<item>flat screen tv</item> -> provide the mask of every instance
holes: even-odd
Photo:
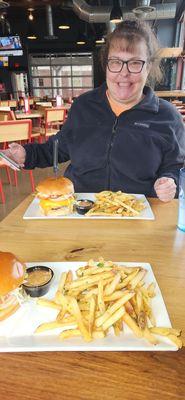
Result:
[[[8,57],[6,56],[1,56],[0,54],[0,68],[4,67],[8,67]]]
[[[21,42],[19,36],[3,36],[5,37],[0,37],[0,56],[18,56],[23,54]]]

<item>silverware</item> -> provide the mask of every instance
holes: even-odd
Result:
[[[55,139],[53,142],[53,171],[56,179],[58,176],[59,169],[58,164],[58,139]]]

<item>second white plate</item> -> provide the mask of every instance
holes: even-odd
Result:
[[[154,346],[144,339],[138,339],[128,327],[124,324],[124,332],[119,336],[115,336],[112,331],[107,337],[101,339],[97,339],[91,342],[86,342],[80,337],[76,337],[61,341],[58,334],[61,329],[53,331],[46,331],[41,334],[34,334],[35,329],[42,323],[55,320],[58,311],[47,307],[40,306],[36,304],[36,299],[31,299],[25,302],[13,315],[5,320],[0,322],[0,352],[12,352],[41,351],[174,351],[178,348],[166,338],[161,336],[158,344]],[[152,300],[152,307],[156,322],[156,326],[171,327],[169,316],[160,290],[151,267],[149,263],[128,263],[122,262],[117,264],[126,265],[130,267],[140,266],[148,271],[144,279],[146,285],[155,282],[155,289],[156,295]],[[43,265],[50,266],[54,272],[54,277],[53,284],[48,293],[44,297],[49,299],[53,298],[58,286],[61,272],[70,270],[74,271],[81,266],[86,265],[85,262],[44,262],[40,263],[27,263],[27,267],[35,265]]]

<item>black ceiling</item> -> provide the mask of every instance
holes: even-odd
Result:
[[[10,34],[17,34],[21,36],[22,40],[26,42],[28,46],[39,50],[44,49],[48,46],[48,39],[46,39],[49,33],[47,18],[47,6],[48,4],[52,6],[53,32],[55,36],[55,39],[50,41],[50,48],[58,46],[66,49],[76,47],[76,41],[80,32],[84,34],[87,42],[86,46],[91,49],[96,38],[107,33],[107,27],[105,23],[90,23],[80,19],[74,10],[72,0],[6,0],[10,6],[6,8],[0,8],[0,14],[4,13],[7,21],[7,27],[0,23],[0,35],[7,35],[6,31],[9,26]],[[92,7],[111,7],[113,3],[113,0],[86,0],[86,4]],[[182,9],[184,1],[180,0],[175,1],[173,0],[151,0],[150,5],[169,3],[175,3]],[[120,0],[120,5],[121,5],[131,10],[136,6],[137,0]],[[27,33],[31,25],[34,31],[37,36],[37,40],[31,42],[26,39]],[[68,22],[70,29],[65,31],[57,29],[62,22]],[[28,19],[28,8],[34,8],[33,14],[34,16],[34,21],[30,23]]]

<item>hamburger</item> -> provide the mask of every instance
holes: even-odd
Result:
[[[8,252],[4,252],[0,251],[0,321],[6,319],[16,311],[20,307],[20,302],[19,289],[22,284],[24,280],[26,267],[14,254]]]
[[[45,215],[67,215],[73,213],[74,195],[74,188],[73,184],[69,179],[62,176],[57,178],[53,177],[46,178],[37,185],[36,190],[36,195],[40,200],[39,204],[42,211]]]

